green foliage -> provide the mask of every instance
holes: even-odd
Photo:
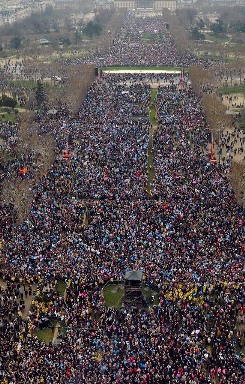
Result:
[[[74,42],[76,46],[81,40],[81,33],[79,31],[75,31],[74,35],[73,36]]]
[[[60,43],[65,46],[67,46],[71,45],[71,40],[69,39],[70,38],[65,36],[60,38]]]
[[[142,35],[142,40],[155,40],[155,34],[150,32],[144,32],[143,37]]]
[[[223,22],[222,20],[218,19],[216,22],[211,24],[210,27],[211,31],[216,35],[218,34],[225,33],[227,28],[226,27]]]
[[[31,31],[39,33],[42,33],[47,32],[52,26],[55,30],[56,28],[57,27],[53,25],[55,14],[55,10],[51,7],[53,6],[47,6],[44,11],[40,13],[41,12],[35,12],[31,13],[31,15],[26,18],[26,24]]]
[[[13,50],[14,49],[18,50],[21,46],[21,38],[18,36],[16,36],[12,38],[10,42],[10,46]]]
[[[45,99],[45,95],[43,87],[43,85],[40,80],[37,81],[36,96],[36,101],[37,105],[39,108],[43,107],[43,106]]]
[[[229,33],[240,33],[245,32],[245,7],[243,6],[236,6],[234,7],[229,7],[223,8],[223,9],[220,13],[220,18],[224,23],[227,27]]]
[[[0,99],[0,106],[3,106],[11,108],[15,108],[15,107],[17,103],[17,101],[13,98],[5,95],[1,95],[3,96]]]
[[[234,32],[239,33],[245,33],[245,21],[239,20],[235,22],[232,25]]]
[[[199,18],[196,23],[196,26],[200,29],[201,29],[205,28],[205,24],[203,20],[204,19]]]
[[[199,31],[198,27],[193,27],[191,30],[191,36],[193,40],[204,40],[205,36],[204,34]]]
[[[83,31],[85,34],[91,38],[94,36],[98,36],[100,35],[102,31],[102,27],[101,24],[98,23],[93,21],[89,21],[86,25]]]

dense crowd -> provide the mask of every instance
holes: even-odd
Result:
[[[12,63],[10,59],[9,62],[4,65],[0,68],[0,91],[1,95],[7,95],[14,98],[21,107],[26,105],[31,94],[32,90],[25,86],[23,82],[18,82],[17,80],[23,79],[27,80],[30,77],[25,76],[24,72],[25,68],[23,61]]]
[[[94,64],[99,67],[112,66],[135,66],[139,65],[144,67],[151,66],[188,66],[194,64],[200,63],[200,60],[187,50],[183,50],[183,53],[178,52],[172,38],[167,24],[162,16],[148,17],[135,17],[129,14],[118,34],[111,39],[111,43],[109,48],[109,52],[100,52],[100,50],[91,54],[83,60],[79,59],[71,60],[66,58],[65,63],[75,62],[79,63],[84,62]]]
[[[197,97],[188,84],[174,81],[169,75],[163,76],[153,104],[150,83],[158,83],[158,77],[137,76],[108,74],[92,86],[77,116],[72,118],[63,112],[55,123],[45,127],[40,116],[40,125],[54,133],[57,145],[57,158],[49,171],[33,189],[33,199],[29,218],[15,228],[6,205],[1,208],[1,213],[8,216],[6,230],[2,221],[1,277],[8,284],[0,293],[1,320],[0,325],[1,354],[0,359],[0,382],[5,384],[24,383],[142,383],[146,384],[175,383],[204,384],[213,383],[242,384],[244,372],[242,353],[244,311],[243,292],[243,245],[244,212],[236,202],[234,194],[221,167],[210,163],[207,154],[208,130]],[[125,307],[118,309],[106,306],[102,288],[104,284],[113,280],[124,281],[125,271],[134,269],[143,271],[145,285],[157,291],[159,304],[145,308]],[[46,344],[37,339],[35,332],[43,318],[61,324],[63,329],[55,343]],[[65,295],[57,293],[55,284],[62,279],[66,286]],[[32,306],[27,314],[23,299],[33,294]],[[149,115],[154,108],[158,125],[153,127]],[[62,157],[68,140],[70,157],[66,160]],[[154,179],[149,184],[148,171],[153,165]],[[153,129],[153,149],[148,143]]]

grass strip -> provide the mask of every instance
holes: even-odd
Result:
[[[245,92],[245,85],[241,85],[243,84],[240,85],[223,87],[218,89],[218,92],[222,94],[232,94],[236,93],[235,94],[239,93],[244,94]]]
[[[153,166],[153,142],[154,128],[157,124],[156,115],[156,111],[155,106],[157,94],[157,89],[152,87],[151,91],[151,95],[150,106],[149,111],[150,109],[150,118],[151,126],[149,129],[149,135],[148,156],[148,179],[147,192],[151,195],[151,191],[155,174],[155,172]]]
[[[37,87],[37,83],[33,81],[25,80],[13,80],[13,82],[14,84],[24,88],[31,89],[32,89]]]
[[[4,112],[0,111],[0,122],[12,121],[10,122],[15,123],[17,117],[15,113],[13,112],[7,113],[9,112]]]

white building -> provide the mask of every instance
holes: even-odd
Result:
[[[135,9],[135,10],[139,9],[143,9],[156,11],[160,11],[164,9],[168,9],[173,12],[176,10],[176,1],[174,0],[114,0],[114,7],[117,9],[125,8],[131,10]]]

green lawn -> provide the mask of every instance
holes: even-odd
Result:
[[[36,328],[33,333],[33,334],[37,336],[40,341],[43,341],[48,344],[53,340],[53,332],[52,328],[48,328],[40,329]]]
[[[241,84],[241,85],[234,86],[230,86],[219,88],[218,91],[222,94],[230,94],[237,93],[235,94],[239,93],[244,94],[245,92],[245,86]]]
[[[141,35],[141,39],[144,41],[145,40],[152,41],[161,40],[163,39],[163,35],[162,33],[158,33],[144,32],[142,36]]]
[[[243,62],[244,60],[244,58],[240,57],[236,57],[235,55],[234,57],[228,56],[230,57],[226,57],[225,60],[227,62]]]
[[[66,285],[63,281],[59,280],[56,286],[56,291],[62,295],[64,294],[66,287]]]
[[[17,115],[13,112],[7,113],[9,112],[2,111],[0,107],[0,121],[4,122],[8,121],[15,122],[16,120]]]
[[[208,40],[212,41],[217,44],[221,44],[227,42],[229,39],[229,37],[224,35],[220,36],[217,36],[211,33],[207,33],[206,35],[205,33],[205,39]]]
[[[20,87],[24,87],[28,89],[36,89],[37,87],[37,82],[25,80],[14,80],[14,83]],[[52,83],[52,85],[48,83],[43,83],[43,85],[44,89],[51,90],[56,90],[58,88],[62,88],[60,84],[57,82],[56,84]]]
[[[151,103],[155,103],[156,100],[157,90],[158,92],[157,88],[152,88],[151,91]]]
[[[155,40],[155,34],[148,32],[144,32],[141,38],[143,39],[141,40]]]
[[[151,107],[150,110],[150,120],[151,124],[155,125],[157,123],[155,113],[155,108]]]
[[[122,299],[124,295],[124,284],[120,283],[118,285],[116,284],[109,284],[105,286],[103,291],[106,305],[109,307],[114,307],[118,309],[120,308],[122,303]]]
[[[12,81],[15,82],[13,83],[21,87],[24,87],[28,89],[32,89],[37,87],[37,86],[36,82],[27,80],[16,80]]]

